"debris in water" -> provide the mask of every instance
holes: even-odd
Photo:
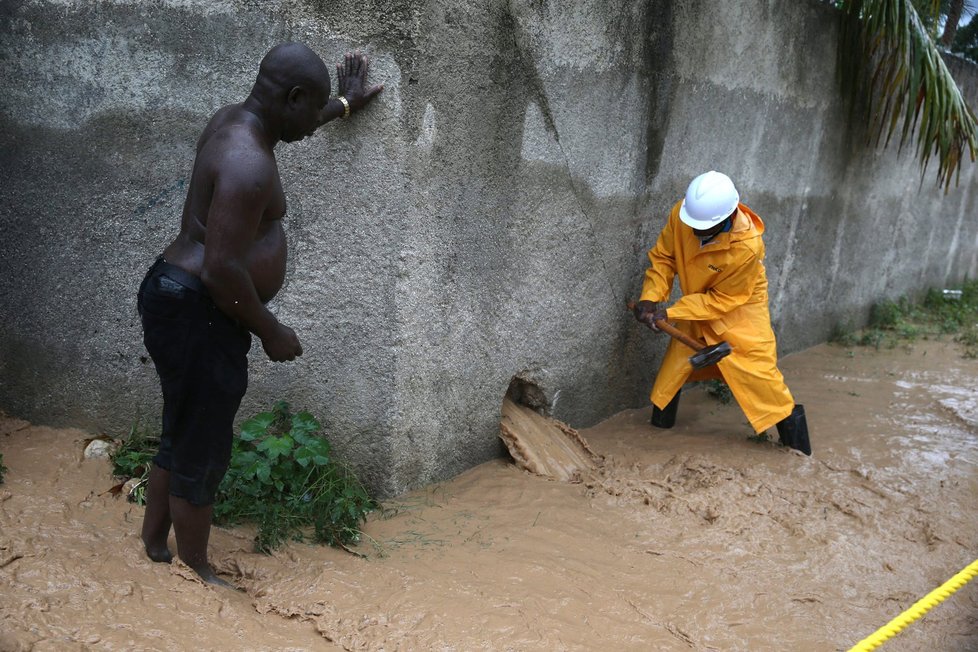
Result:
[[[114,447],[112,442],[102,439],[93,439],[88,442],[83,454],[85,459],[109,459]]]

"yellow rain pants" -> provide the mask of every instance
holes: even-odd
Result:
[[[668,222],[648,255],[651,266],[646,272],[640,299],[661,303],[669,298],[674,278],[678,274],[682,297],[667,309],[668,320],[690,336],[709,345],[725,341],[732,345],[732,353],[714,365],[694,371],[688,360],[693,351],[675,339],[671,340],[652,389],[650,400],[663,410],[686,382],[716,378],[725,381],[756,433],[762,433],[792,413],[794,401],[777,366],[776,340],[770,323],[763,239],[764,225],[760,217],[740,203],[731,228],[703,246],[690,227],[679,221],[680,201],[672,209]]]

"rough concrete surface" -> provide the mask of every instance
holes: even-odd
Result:
[[[141,342],[134,291],[149,264],[176,232],[197,135],[215,108],[245,99],[263,54],[279,40],[303,40],[332,64],[348,49],[362,48],[373,58],[372,76],[387,87],[376,103],[349,122],[330,123],[311,140],[277,149],[288,201],[289,278],[272,309],[301,336],[306,353],[297,363],[273,365],[253,346],[251,383],[242,416],[283,398],[322,417],[332,441],[381,496],[450,476],[503,452],[497,436],[503,396],[514,376],[538,387],[555,416],[581,428],[622,409],[644,405],[665,342],[635,325],[622,306],[638,293],[649,247],[691,177],[712,168],[733,177],[745,201],[765,219],[772,312],[782,354],[822,342],[837,325],[861,326],[873,302],[954,283],[978,273],[976,164],[966,162],[959,185],[946,195],[921,175],[912,151],[867,149],[863,127],[851,122],[836,79],[836,13],[819,2],[579,0],[572,3],[492,0],[342,0],[221,0],[4,0],[0,5],[0,156],[5,178],[0,191],[0,311],[0,409],[37,422],[123,434],[136,419],[156,420],[160,407],[158,384]],[[956,60],[948,62],[974,106],[978,90],[976,66]]]

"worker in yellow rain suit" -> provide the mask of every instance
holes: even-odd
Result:
[[[676,328],[709,345],[727,341],[733,351],[716,364],[694,371],[687,358],[694,352],[677,340],[671,340],[651,392],[653,426],[668,428],[674,426],[681,388],[685,382],[717,378],[725,381],[757,434],[776,425],[783,444],[811,455],[804,407],[796,404],[777,366],[776,340],[770,323],[763,239],[764,225],[760,217],[740,201],[731,178],[712,170],[693,179],[684,198],[673,207],[668,222],[648,255],[651,265],[646,271],[641,297],[634,309],[635,318],[657,331],[656,320],[680,320]],[[668,299],[677,273],[683,296],[666,309],[661,303]]]

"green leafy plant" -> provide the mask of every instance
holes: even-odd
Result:
[[[733,399],[733,395],[728,385],[723,381],[716,379],[712,379],[704,382],[706,383],[706,390],[709,395],[724,405],[731,403]]]
[[[844,88],[854,97],[861,98],[870,127],[870,138],[875,132],[875,142],[886,145],[899,128],[901,146],[916,139],[917,156],[923,174],[932,155],[937,157],[937,182],[948,191],[952,178],[959,179],[962,160],[969,158],[974,162],[978,148],[978,122],[944,63],[926,19],[922,19],[912,0],[847,0],[841,4],[843,27],[839,50],[839,63]],[[925,17],[938,15],[939,0],[927,0],[922,7]]]
[[[896,342],[888,340],[886,331],[878,328],[867,328],[861,332],[857,340],[858,346],[871,346],[877,350],[886,345],[886,348],[893,348]]]
[[[869,325],[871,328],[882,329],[890,329],[895,327],[901,319],[904,311],[901,304],[888,300],[884,300],[873,305],[870,312]]]
[[[360,528],[366,517],[377,505],[350,469],[333,458],[329,441],[320,434],[321,424],[308,412],[291,413],[289,403],[278,401],[270,411],[259,414],[241,424],[239,436],[234,439],[230,467],[219,489],[214,511],[215,522],[227,525],[249,522],[258,526],[255,542],[257,551],[268,552],[288,540],[302,540],[309,538],[316,542],[342,547],[360,542]]]
[[[955,341],[965,345],[964,357],[978,357],[978,280],[964,283],[959,299],[950,299],[940,290],[932,289],[927,292],[922,301],[913,302],[904,297],[897,301],[883,300],[872,307],[867,328],[855,333],[836,327],[828,341],[844,346],[867,346],[893,348],[899,343],[912,342],[920,338],[939,337],[943,335],[955,335]]]
[[[151,433],[147,428],[142,427],[138,418],[131,427],[127,437],[113,451],[110,456],[114,476],[129,479],[137,479],[137,484],[127,497],[131,501],[141,505],[145,505],[145,486],[151,466],[151,462],[159,445],[159,437]]]
[[[978,359],[978,322],[970,326],[958,335],[955,340],[965,346],[964,357],[971,359]]]
[[[828,339],[829,342],[843,346],[850,347],[858,344],[858,338],[849,325],[845,324],[836,324],[830,333]]]

